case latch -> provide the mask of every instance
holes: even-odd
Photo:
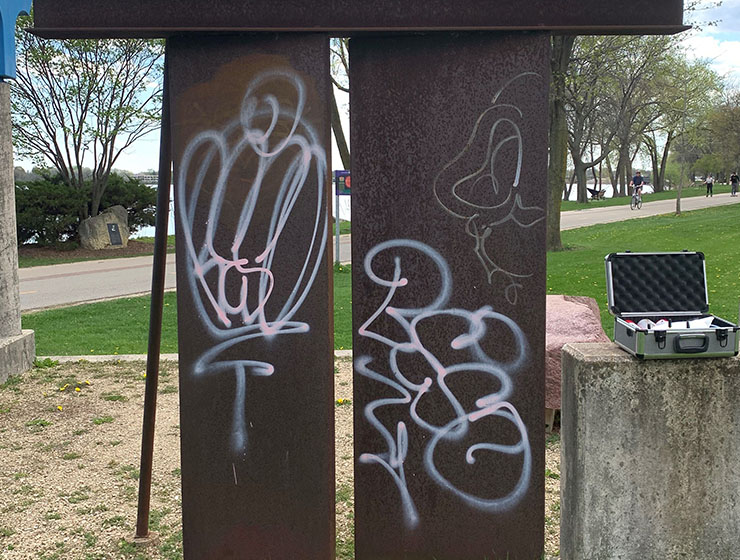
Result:
[[[726,330],[724,329],[717,329],[716,333],[716,337],[719,343],[720,347],[722,347],[723,348],[727,346],[728,342],[728,335]]]
[[[659,349],[664,349],[666,346],[666,331],[662,330],[658,330],[660,331],[654,331],[655,340],[657,345]]]

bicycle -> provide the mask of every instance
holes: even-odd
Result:
[[[630,206],[631,210],[639,209],[642,207],[642,203],[641,192],[638,192],[636,188],[632,195],[631,201],[630,202]]]

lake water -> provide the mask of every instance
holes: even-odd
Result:
[[[338,197],[332,195],[332,201],[333,215],[336,216],[337,208],[337,197],[339,200],[339,216],[340,220],[344,220],[351,221],[351,205],[350,196],[345,195]],[[168,235],[173,235],[175,234],[173,191],[170,192],[170,214],[168,224]],[[132,238],[145,237],[153,237],[155,232],[155,227],[151,226],[143,228],[132,236]],[[613,189],[611,183],[602,183],[601,188],[606,190],[606,197],[609,198],[613,196]],[[574,184],[569,200],[577,200],[577,188]],[[649,185],[644,185],[643,194],[653,193],[653,188]],[[590,183],[588,188],[597,188]],[[152,188],[157,188],[153,185]]]

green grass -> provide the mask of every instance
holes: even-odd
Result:
[[[334,330],[335,338],[334,343],[335,349],[352,349],[352,324],[351,309],[352,301],[351,278],[351,267],[346,265],[334,265]]]
[[[547,254],[547,291],[551,294],[579,295],[593,297],[600,306],[602,323],[607,333],[613,337],[613,318],[609,315],[606,303],[606,287],[603,257],[609,253],[630,250],[634,252],[673,251],[686,249],[705,252],[710,312],[734,322],[737,318],[740,289],[740,261],[737,257],[740,244],[740,230],[736,226],[740,220],[740,205],[729,205],[715,208],[686,212],[680,216],[666,215],[593,226],[562,232],[562,241],[570,250]]]
[[[26,314],[22,318],[23,328],[34,329],[35,333],[37,355],[87,355],[145,353],[147,346],[149,318],[149,297],[145,296],[77,306]],[[167,292],[164,299],[162,343],[161,349],[163,353],[177,352],[177,329],[176,292]]]
[[[604,257],[607,253],[625,251],[673,251],[685,249],[704,252],[707,260],[707,279],[711,312],[731,321],[737,320],[740,274],[740,260],[737,256],[740,245],[740,204],[686,212],[680,216],[664,215],[562,231],[562,239],[568,250],[547,254],[547,291],[551,294],[579,295],[593,297],[600,305],[602,322],[607,333],[612,334],[614,321],[607,311],[604,266]],[[149,311],[148,297],[139,297],[27,314],[23,316],[23,328],[35,329],[38,355],[141,354],[146,352]],[[351,294],[351,267],[337,265],[334,270],[334,303],[335,349],[348,349],[352,347]],[[176,321],[176,293],[166,293],[165,300],[162,345],[162,352],[177,352]]]
[[[149,296],[144,296],[63,308],[33,313],[23,314],[22,321],[24,329],[34,329],[37,355],[93,355],[144,354],[147,350],[149,315]],[[347,266],[336,266],[334,278],[335,292],[335,349],[352,348],[351,318],[351,269]],[[176,353],[178,349],[177,342],[177,305],[175,292],[167,292],[165,296],[161,353]]]
[[[573,201],[563,201],[561,207],[561,211],[579,210],[593,208],[625,205],[629,205],[631,198],[630,196],[609,198],[598,201],[590,201],[587,203],[581,203]],[[643,194],[643,201],[647,203],[649,202],[663,200],[675,200],[677,193],[676,189],[657,193],[647,194]],[[690,198],[700,196],[704,196],[706,193],[705,185],[696,185],[698,186],[682,188],[682,198]],[[730,185],[722,185],[714,183],[713,194],[725,194],[730,193]]]

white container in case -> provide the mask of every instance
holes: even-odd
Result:
[[[655,359],[701,357],[730,357],[738,354],[738,325],[707,313],[709,308],[704,253],[683,251],[662,253],[610,253],[605,259],[608,304],[610,313],[615,316],[614,341],[631,354],[644,359]]]

